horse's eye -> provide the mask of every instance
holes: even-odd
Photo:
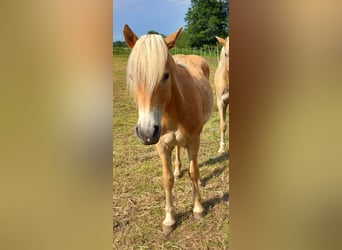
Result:
[[[169,77],[169,73],[167,72],[165,73],[164,74],[162,80],[164,81],[168,79]]]
[[[228,53],[225,53],[225,57],[228,57]]]

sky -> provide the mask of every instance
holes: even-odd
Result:
[[[192,0],[114,0],[113,9],[113,41],[124,41],[122,31],[125,24],[128,24],[138,37],[139,37],[147,33],[148,31],[153,30],[163,34],[168,35],[178,30],[181,26],[185,27],[185,23],[184,19]]]

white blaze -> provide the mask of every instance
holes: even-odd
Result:
[[[150,110],[139,109],[139,115],[138,124],[139,128],[145,131],[147,131],[154,130],[154,126],[160,126],[161,120],[161,112],[159,109],[153,108],[154,109]]]

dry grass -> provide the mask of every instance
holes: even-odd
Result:
[[[191,182],[187,175],[188,171],[186,153],[182,151],[182,177],[175,183],[173,191],[177,225],[175,230],[166,238],[161,230],[161,223],[164,218],[164,190],[162,184],[162,170],[155,146],[145,146],[141,144],[135,134],[135,124],[137,120],[137,110],[126,89],[126,70],[127,56],[113,56],[114,72],[114,92],[113,139],[114,143],[113,194],[113,249],[227,249],[229,241],[229,223],[228,216],[229,180],[228,155],[218,156],[217,152],[219,145],[219,118],[216,108],[201,134],[201,144],[199,156],[201,179],[205,185],[200,190],[205,211],[205,215],[202,219],[196,220],[192,217],[192,189]],[[216,65],[211,65],[211,84],[214,85],[213,78]]]

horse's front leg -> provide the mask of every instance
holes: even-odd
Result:
[[[172,231],[175,224],[174,213],[174,211],[172,199],[172,190],[174,182],[174,176],[172,172],[171,157],[172,149],[170,149],[164,144],[159,142],[156,146],[157,146],[157,150],[161,160],[163,171],[163,183],[165,192],[166,202],[165,209],[166,215],[164,220],[162,224],[163,232],[167,234],[171,232]]]
[[[188,147],[187,147],[190,164],[189,172],[189,176],[192,182],[193,186],[193,201],[194,205],[193,212],[195,218],[201,218],[203,215],[204,209],[201,203],[201,198],[199,190],[200,177],[198,164],[197,163],[198,150],[199,150],[200,137],[198,136],[193,142],[189,143]]]

